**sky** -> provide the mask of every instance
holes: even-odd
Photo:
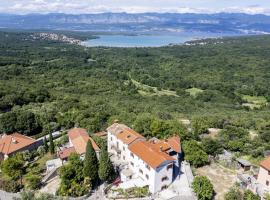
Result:
[[[17,14],[38,13],[70,13],[74,14],[91,13],[115,12],[141,13],[146,12],[168,12],[191,13],[203,13],[232,12],[239,12],[251,14],[265,14],[270,15],[270,0],[0,0],[0,13],[13,13]]]

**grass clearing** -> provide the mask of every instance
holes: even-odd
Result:
[[[157,87],[153,87],[148,85],[143,84],[133,79],[131,79],[132,83],[137,87],[139,94],[141,94],[143,96],[156,96],[154,95],[160,96],[164,95],[171,96],[179,97],[176,93],[175,91],[160,89],[162,90],[158,90]]]
[[[237,179],[237,175],[235,172],[225,168],[216,163],[209,165],[196,169],[196,174],[202,176],[207,176],[213,184],[216,194],[214,198],[216,200],[224,200],[224,196],[225,194],[236,181]]]
[[[198,94],[203,93],[204,90],[197,88],[189,88],[191,89],[186,89],[186,93],[187,91],[190,95],[191,96],[196,97]]]
[[[258,109],[264,106],[268,103],[266,98],[262,96],[256,96],[244,95],[243,94],[242,99],[247,102],[245,103],[243,103],[242,106],[249,107],[250,109],[254,109],[256,108]]]
[[[38,164],[40,165],[38,166],[46,166],[46,162],[49,160],[54,159],[54,155],[52,155],[49,153],[46,154],[40,158],[40,159],[35,162]]]

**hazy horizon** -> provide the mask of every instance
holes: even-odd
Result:
[[[190,1],[186,0],[150,0],[146,1],[142,0],[138,0],[134,2],[127,0],[51,0],[14,0],[4,1],[0,0],[0,13],[7,14],[31,14],[38,13],[42,14],[53,13],[78,14],[88,14],[105,13],[109,12],[114,13],[150,13],[187,13],[210,14],[223,12],[228,13],[235,13],[258,14],[270,15],[270,4],[269,0],[261,0],[257,1],[253,0],[239,1],[233,0],[229,1],[225,0],[194,0]]]

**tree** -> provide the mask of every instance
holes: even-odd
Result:
[[[232,187],[231,187],[229,191],[225,194],[224,198],[226,199],[224,200],[242,200],[242,194],[239,188],[240,187],[234,186]]]
[[[93,185],[95,185],[97,182],[99,177],[98,172],[99,167],[98,165],[98,161],[95,150],[94,149],[90,140],[87,142],[86,151],[83,167],[83,173],[85,177],[89,177],[91,180]]]
[[[213,186],[209,179],[207,177],[203,176],[196,176],[192,184],[192,187],[198,198],[198,200],[211,200],[213,198],[214,192]]]
[[[32,174],[30,174],[25,178],[27,187],[28,188],[32,190],[38,189],[41,183],[41,177],[38,175]]]
[[[192,126],[193,132],[195,136],[199,136],[199,135],[207,132],[209,127],[209,123],[207,119],[202,117],[198,118],[197,116],[197,118],[193,118],[192,121]]]
[[[75,197],[80,196],[85,194],[91,189],[91,185],[88,180],[88,178],[84,178],[83,171],[83,163],[80,159],[79,155],[72,153],[69,158],[68,163],[60,168],[60,175],[61,181],[60,186],[57,192],[59,194],[63,196],[71,196]]]
[[[264,196],[265,200],[270,200],[270,193],[265,193]]]
[[[208,157],[207,153],[203,151],[202,147],[194,140],[190,140],[192,141],[188,141],[183,144],[184,155],[185,159],[186,160],[192,165],[196,167],[199,167],[204,165],[208,163]]]
[[[209,154],[213,156],[215,156],[222,153],[222,145],[216,140],[208,138],[206,138],[202,140],[202,146],[204,150],[207,154]]]
[[[5,174],[14,180],[16,180],[20,179],[21,186],[22,184],[22,177],[24,173],[25,169],[24,168],[24,162],[23,158],[21,154],[15,154],[17,155],[7,158],[9,159],[4,160],[1,166],[1,168],[4,174]]]
[[[0,132],[5,133],[14,133],[12,132],[16,131],[16,125],[17,117],[15,112],[6,112],[8,113],[1,114],[0,117]]]
[[[244,195],[243,200],[260,200],[261,199],[259,195],[255,194],[251,191],[250,190],[246,190],[244,193]]]
[[[49,147],[47,141],[47,139],[45,135],[44,137],[44,148],[47,153],[49,149]]]
[[[240,151],[240,152],[244,150],[244,144],[248,143],[249,139],[249,133],[245,129],[241,128],[235,126],[227,125],[220,133],[218,136],[220,141],[226,149],[228,149],[232,151]]]
[[[115,175],[115,173],[113,165],[109,158],[108,153],[106,149],[107,148],[102,148],[102,149],[99,161],[99,176],[102,181],[112,181],[114,179]]]
[[[27,135],[29,135],[35,133],[39,127],[39,126],[36,120],[35,114],[31,112],[27,111],[21,111],[17,113],[17,119],[16,126],[16,130],[22,132]]]
[[[55,147],[52,134],[51,132],[49,135],[49,150],[51,154],[54,154],[55,152]]]

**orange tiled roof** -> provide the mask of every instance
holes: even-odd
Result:
[[[107,128],[107,132],[108,131],[113,134],[116,135],[120,133],[121,132],[126,129],[130,129],[129,127],[123,124],[115,123],[113,124]]]
[[[107,130],[108,131],[114,135],[120,140],[124,143],[128,145],[134,142],[134,141],[141,140],[145,140],[145,138],[140,134],[133,130],[127,126],[123,124],[115,123],[108,127]]]
[[[30,137],[28,137],[18,133],[14,133],[10,135],[3,135],[1,139],[0,137],[0,152],[4,154],[8,155],[15,152],[36,142],[36,140]]]
[[[268,157],[262,161],[261,160],[260,166],[264,168],[269,171],[270,171],[270,156]]]
[[[155,144],[151,142],[143,141],[139,141],[134,143],[129,146],[130,151],[136,155],[146,163],[150,166],[155,169],[163,163],[167,161],[167,162],[171,162],[175,159],[166,153],[162,148],[166,147],[167,146],[163,144],[161,144],[165,146],[158,147],[158,143]]]
[[[117,135],[116,137],[122,141],[124,141],[122,142],[128,145],[137,140],[142,139],[144,140],[145,138],[143,136],[131,129],[126,129],[124,130]]]
[[[68,147],[70,148],[66,148],[58,152],[58,155],[60,159],[65,159],[69,157],[71,153],[76,153],[76,151],[74,147]]]
[[[95,142],[88,134],[86,129],[80,128],[74,128],[70,130],[69,129],[68,135],[75,149],[78,154],[84,154],[86,151],[87,142],[90,140],[95,151],[100,151],[100,149]]]
[[[181,144],[180,137],[178,136],[173,136],[175,137],[168,138],[167,141],[168,145],[175,151],[179,153],[181,153],[182,149],[181,151]]]

